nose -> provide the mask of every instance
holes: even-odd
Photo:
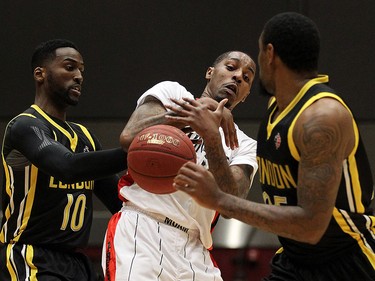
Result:
[[[242,78],[243,74],[241,69],[237,69],[234,73],[232,78],[235,82],[236,80],[236,83],[240,84],[242,82]]]
[[[81,71],[79,70],[77,70],[74,77],[74,81],[79,84],[81,85],[83,81],[83,76]]]

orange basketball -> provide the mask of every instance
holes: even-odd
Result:
[[[173,180],[181,166],[188,161],[196,162],[196,153],[193,145],[191,141],[185,133],[179,129],[175,127],[167,125],[156,125],[147,128],[138,133],[132,142],[128,150],[127,160],[128,162],[128,172],[139,186],[149,192],[159,194],[166,194],[176,191],[173,186]]]

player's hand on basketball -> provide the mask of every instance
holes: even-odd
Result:
[[[183,122],[187,126],[191,127],[204,139],[212,137],[215,134],[217,134],[223,116],[223,112],[224,106],[228,99],[221,101],[215,111],[210,110],[208,106],[197,101],[193,99],[184,98],[183,100],[170,99],[177,105],[166,105],[166,109],[167,108],[173,111],[177,115],[168,115],[165,117],[176,122]]]
[[[215,210],[219,201],[219,198],[224,194],[219,188],[212,173],[202,166],[192,162],[188,162],[183,165],[180,169],[177,175],[174,179],[174,183],[173,186],[178,190],[185,192],[191,196],[199,204],[207,208]]]

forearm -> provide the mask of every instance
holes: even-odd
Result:
[[[222,195],[217,202],[216,210],[225,216],[236,219],[260,229],[277,235],[283,237],[306,243],[316,244],[324,233],[327,226],[323,222],[324,220],[308,215],[306,211],[300,206],[278,206],[270,205],[243,200],[231,195]]]
[[[227,193],[242,197],[239,187],[234,177],[230,168],[225,154],[222,145],[220,134],[219,133],[215,136],[209,136],[205,138],[205,146],[206,156],[208,160],[209,165],[209,169],[213,174],[217,183],[221,190]]]
[[[53,176],[59,180],[66,183],[72,183],[80,181],[100,179],[120,172],[126,169],[126,153],[121,148],[83,153],[74,153],[52,146],[48,146],[41,151],[40,151],[36,165],[45,172]]]
[[[148,97],[145,102],[135,110],[127,123],[120,136],[120,143],[123,149],[127,151],[130,145],[134,138],[138,133],[144,129],[154,125],[164,124],[178,127],[178,123],[174,121],[165,117],[168,113],[164,106],[160,101],[153,97]]]
[[[129,121],[122,132],[120,136],[120,143],[125,152],[126,151],[127,151],[131,143],[136,135],[144,129],[154,125],[163,124],[165,124],[167,120],[165,117],[166,113],[166,111],[163,112],[149,117],[133,116]]]

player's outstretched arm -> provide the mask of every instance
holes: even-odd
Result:
[[[223,214],[277,235],[303,242],[313,244],[318,243],[325,231],[331,218],[336,199],[339,184],[341,180],[342,162],[351,152],[354,146],[354,132],[351,115],[346,108],[333,99],[322,99],[310,106],[300,117],[295,126],[293,137],[300,155],[300,161],[297,188],[298,202],[296,206],[279,206],[274,202],[283,202],[279,199],[270,201],[273,205],[269,205],[252,202],[222,192],[210,172],[190,163],[184,165],[175,179],[175,188],[189,194],[200,204],[208,208],[214,209]]]
[[[210,169],[222,191],[242,197],[245,197],[248,191],[250,184],[250,177],[252,170],[250,166],[246,165],[234,165],[229,167],[226,156],[223,149],[221,138],[219,131],[225,104],[227,100],[225,99],[220,102],[214,111],[211,110],[208,105],[191,99],[184,99],[183,101],[173,100],[178,106],[165,106],[175,112],[177,116],[166,116],[166,118],[183,123],[187,126],[192,127],[204,140],[206,153]]]
[[[44,172],[53,176],[59,180],[66,183],[72,183],[80,181],[91,180],[102,178],[112,175],[126,169],[126,154],[121,148],[106,150],[83,153],[74,153],[58,142],[54,140],[51,130],[41,123],[38,119],[25,116],[19,116],[11,126],[9,134],[13,145],[13,152],[18,151],[25,157],[25,161],[29,161],[35,165]],[[23,165],[23,163],[13,163],[13,165]],[[13,159],[21,159],[20,155]]]

